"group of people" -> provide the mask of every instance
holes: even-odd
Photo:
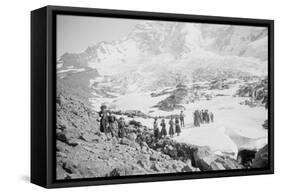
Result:
[[[153,124],[154,137],[157,139],[163,138],[167,136],[168,134],[172,139],[173,137],[176,133],[178,137],[179,136],[181,132],[181,128],[184,127],[184,115],[182,110],[179,117],[172,118],[174,117],[172,116],[171,116],[168,123],[169,124],[168,133],[167,131],[165,119],[162,119],[160,123],[160,127],[159,128],[158,120],[159,119],[155,118]]]
[[[126,125],[125,120],[122,116],[118,119],[113,115],[111,111],[107,109],[106,105],[102,105],[99,113],[100,119],[100,131],[104,133],[105,133],[106,137],[109,138],[108,136],[122,138],[126,136],[125,125]],[[181,129],[185,126],[184,117],[185,117],[183,111],[181,111],[179,115],[180,116],[171,116],[167,125],[165,119],[162,119],[160,123],[158,123],[158,118],[155,118],[153,124],[153,129],[154,137],[157,139],[163,138],[169,135],[172,139],[176,133],[178,137],[181,133]],[[199,127],[202,124],[213,122],[214,122],[214,114],[206,109],[207,110],[195,110],[193,114],[194,124],[195,127]]]
[[[214,122],[214,115],[211,111],[210,113],[207,109],[203,110],[195,110],[193,114],[194,126],[196,127],[200,127],[200,124],[204,124],[205,122],[207,124],[211,122]]]
[[[104,105],[102,105],[99,113],[100,119],[100,131],[104,133],[108,139],[109,135],[112,137],[116,137],[123,138],[125,135],[125,121],[123,117],[121,117],[118,119],[111,113],[112,112],[106,109],[108,108]]]

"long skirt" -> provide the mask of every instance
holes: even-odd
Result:
[[[124,138],[125,136],[125,131],[124,127],[120,127],[122,128],[119,128],[118,133],[118,137],[120,138]]]
[[[107,130],[107,121],[103,119],[100,121],[100,130],[101,132],[105,132],[106,134]]]
[[[180,125],[176,125],[176,133],[180,133],[181,131]]]
[[[169,129],[169,135],[174,135],[175,131],[174,133],[174,129],[175,128],[171,127]]]
[[[164,126],[161,130],[161,134],[162,136],[166,136],[167,135],[167,131],[165,127]]]
[[[198,117],[195,117],[194,120],[194,126],[199,127],[200,126],[200,122]]]
[[[160,135],[159,136],[160,132],[159,134],[159,129],[157,128],[155,129],[154,130],[154,137],[158,139]]]

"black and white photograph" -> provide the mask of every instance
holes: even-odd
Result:
[[[269,133],[268,124],[268,93],[269,33],[267,27],[242,25],[152,20],[71,15],[56,15],[56,176],[56,180],[105,177],[192,173],[197,173],[217,171],[264,169],[269,167],[268,140]]]

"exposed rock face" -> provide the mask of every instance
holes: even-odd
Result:
[[[176,160],[168,155],[151,148],[144,142],[139,143],[135,140],[140,132],[134,125],[125,126],[126,137],[120,139],[116,137],[108,139],[104,134],[99,132],[99,125],[96,113],[92,113],[88,107],[81,101],[72,96],[68,97],[61,93],[57,98],[57,154],[57,179],[70,179],[96,177],[117,176],[162,173],[170,173],[196,171],[190,163],[179,160]]]
[[[184,88],[177,88],[171,95],[164,100],[159,102],[155,107],[157,107],[161,110],[166,111],[171,111],[175,109],[178,109],[185,108],[181,105],[180,104],[184,102],[186,95],[187,97],[188,91]]]
[[[169,173],[199,171],[235,169],[244,168],[238,162],[230,158],[216,155],[207,147],[200,147],[183,143],[179,143],[169,138],[157,139],[153,136],[153,131],[141,125],[141,123],[131,122],[127,123],[124,129],[125,133],[124,138],[113,137],[109,138],[99,131],[99,125],[97,113],[91,111],[87,104],[77,95],[73,95],[60,90],[56,99],[57,111],[57,133],[56,137],[57,141],[56,151],[57,159],[57,179],[70,179],[95,177],[118,176],[161,173]],[[255,165],[263,165],[261,153],[256,160]]]
[[[156,140],[149,132],[145,132],[138,136],[137,141],[140,142],[146,141],[144,142],[151,148],[159,151],[169,156],[174,159],[189,163],[191,164],[193,168],[199,169],[202,171],[215,170],[236,169],[240,169],[245,168],[235,160],[229,157],[216,155],[211,151],[209,147],[201,147],[187,144],[183,143],[179,143],[167,138],[167,139]]]
[[[253,161],[252,168],[267,168],[268,166],[268,145],[265,146],[257,152]]]
[[[268,145],[265,145],[265,146],[258,150],[249,150],[243,149],[245,150],[240,150],[238,154],[238,162],[246,168],[267,168],[268,166]]]
[[[240,150],[238,153],[237,160],[238,158],[238,162],[247,168],[250,168],[252,164],[252,160],[254,159],[257,152],[256,150],[249,150],[243,149],[245,150]]]
[[[268,80],[266,77],[265,79],[246,84],[240,87],[237,92],[236,95],[242,97],[250,97],[250,100],[246,100],[243,102],[240,103],[243,104],[253,107],[256,106],[265,106],[266,109],[268,106]]]
[[[216,170],[221,170],[238,169],[242,169],[243,167],[242,165],[238,164],[238,162],[228,157],[219,156],[212,153],[209,147],[200,147],[193,153],[194,155],[195,166],[199,167],[199,169],[203,171]]]
[[[93,134],[98,131],[98,127],[97,116],[96,114],[91,112],[91,111],[83,102],[78,100],[73,97],[67,97],[61,93],[57,98],[57,139],[69,145],[73,142],[77,141],[77,139],[82,139],[90,141],[93,137]]]
[[[189,86],[189,87],[183,84],[178,84],[176,88],[177,89],[175,89],[171,91],[164,90],[158,93],[152,93],[151,96],[154,97],[169,94],[169,96],[163,100],[158,103],[158,104],[154,106],[160,110],[165,111],[172,111],[178,109],[183,110],[181,109],[185,109],[185,107],[181,104],[186,104],[193,103],[201,99],[205,99],[210,100],[212,97],[204,92],[205,88],[206,89],[210,87],[208,85],[204,86],[199,86],[194,84],[193,86]]]
[[[84,103],[85,105],[90,106],[88,99],[92,97],[91,92],[92,94],[92,89],[90,84],[90,80],[95,78],[99,76],[98,70],[94,69],[85,68],[84,67],[85,71],[73,73],[72,72],[58,73],[57,82],[57,94],[63,94],[66,96],[76,97],[76,99],[78,99]]]
[[[229,78],[242,78],[250,75],[250,74],[237,69],[232,68],[228,68],[226,69],[213,67],[209,66],[210,67],[203,67],[196,69],[192,74],[194,82],[195,81],[206,81],[221,80]],[[213,88],[223,89],[227,89],[228,86],[222,83],[219,83],[220,81],[219,82],[215,84],[213,82]]]

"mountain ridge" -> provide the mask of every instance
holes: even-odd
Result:
[[[184,78],[183,81],[188,82],[196,81],[194,74],[197,70],[204,71],[206,75],[214,72],[219,75],[222,75],[216,72],[225,72],[224,77],[234,72],[238,77],[244,74],[262,75],[265,71],[267,66],[267,32],[266,28],[243,26],[238,26],[188,23],[147,21],[138,23],[135,27],[127,36],[119,40],[111,41],[102,41],[86,48],[84,52],[78,53],[64,53],[58,60],[57,66],[58,72],[78,72],[86,70],[90,68],[96,69],[101,76],[112,76],[113,82],[123,85],[131,92],[133,88],[129,88],[128,83],[121,83],[120,81],[134,80],[135,82],[130,81],[130,85],[134,85],[139,89],[145,90],[157,87],[162,80],[167,80],[173,74],[177,74]],[[170,86],[175,82],[171,79],[171,83],[168,83],[164,86]],[[135,79],[136,75],[140,79]],[[209,71],[210,68],[215,70]]]

